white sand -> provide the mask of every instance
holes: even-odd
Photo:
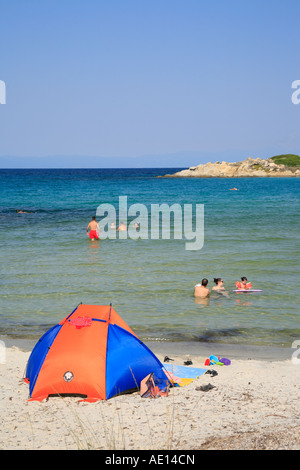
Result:
[[[203,375],[187,386],[172,388],[168,397],[155,399],[142,399],[138,392],[91,404],[79,402],[77,398],[52,398],[43,402],[28,402],[28,386],[22,379],[30,353],[13,347],[6,350],[5,363],[0,363],[1,402],[0,449],[88,449],[123,450],[218,449],[240,448],[283,449],[300,449],[299,394],[300,365],[293,364],[292,359],[282,361],[232,360],[232,365],[208,367],[218,372],[218,376]],[[205,357],[191,356],[193,367],[204,367]],[[216,387],[206,393],[195,388],[209,383]],[[172,356],[177,364],[182,365],[186,357]],[[163,356],[158,354],[158,359],[163,360]]]

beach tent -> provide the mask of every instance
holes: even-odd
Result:
[[[86,401],[92,402],[104,399],[108,399],[118,394],[138,389],[142,380],[151,373],[168,382],[161,363],[146,345],[141,342],[135,334],[111,306],[86,305],[80,304],[76,309],[59,323],[46,332],[36,344],[29,358],[25,374],[25,380],[29,385],[29,400],[36,400],[41,401],[50,396],[80,396]]]

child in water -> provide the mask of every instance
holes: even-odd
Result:
[[[241,277],[241,282],[237,281],[235,285],[237,288],[238,289],[251,289],[252,287],[252,286],[251,282],[247,282],[247,278],[245,277]]]

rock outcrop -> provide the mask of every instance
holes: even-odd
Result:
[[[201,164],[197,166],[171,174],[163,175],[166,177],[197,177],[201,178],[214,177],[226,178],[237,177],[300,177],[300,171],[299,167],[287,167],[281,164],[276,164],[271,158],[267,159],[262,159],[258,158],[254,159],[250,158],[240,162],[229,163],[224,161],[220,162]]]

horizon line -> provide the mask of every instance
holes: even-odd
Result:
[[[158,167],[154,166],[156,167],[24,167],[0,168],[0,170],[100,170],[112,170],[125,169],[132,170],[161,169],[172,169],[185,168],[187,167],[179,166],[166,166]]]

